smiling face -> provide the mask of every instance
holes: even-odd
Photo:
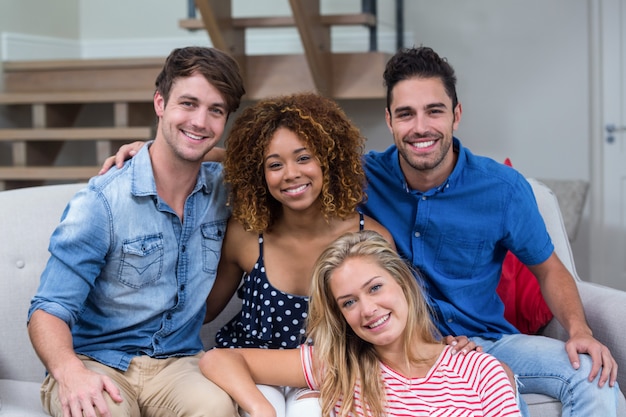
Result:
[[[197,163],[201,162],[205,154],[213,148],[221,138],[227,119],[226,105],[222,96],[216,88],[211,84],[200,73],[195,73],[188,77],[178,77],[172,85],[167,103],[159,92],[155,93],[154,102],[154,107],[159,120],[159,125],[156,141],[163,140],[173,156],[179,160]]]
[[[398,82],[393,88],[391,98],[390,107],[386,112],[386,120],[400,154],[400,165],[411,188],[423,190],[424,185],[418,183],[420,178],[427,176],[436,185],[442,183],[452,171],[454,167],[455,160],[452,150],[453,131],[457,129],[461,116],[461,105],[457,104],[456,108],[452,109],[452,100],[447,94],[442,81],[438,78],[425,78],[413,77]],[[429,189],[431,184],[425,184]]]
[[[264,174],[269,192],[276,200],[282,204],[284,209],[303,210],[318,204],[323,181],[323,174],[318,160],[306,147],[306,146],[293,131],[281,127],[275,131],[269,143],[265,154],[264,165]]]
[[[403,348],[403,338],[407,323],[408,313],[408,305],[405,294],[396,280],[383,268],[370,257],[350,257],[331,273],[329,287],[336,302],[347,323],[358,337],[372,344],[379,353],[384,356],[383,351],[391,349],[396,350]]]

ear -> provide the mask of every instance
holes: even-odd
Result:
[[[392,123],[392,117],[390,113],[388,108],[385,108],[385,118],[387,126],[390,132],[393,134]]]
[[[460,102],[458,102],[456,107],[454,110],[454,117],[453,130],[457,130],[459,123],[461,119],[462,113],[462,106]]]
[[[165,105],[165,101],[162,95],[157,91],[154,94],[153,100],[154,108],[156,114],[159,118],[163,116]]]

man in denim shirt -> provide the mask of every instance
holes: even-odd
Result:
[[[40,286],[31,303],[28,330],[34,347],[49,373],[42,387],[42,406],[53,416],[204,416],[236,416],[237,412],[232,400],[199,372],[197,362],[203,348],[199,333],[205,314],[205,301],[214,281],[229,210],[226,206],[227,193],[219,164],[201,162],[220,139],[229,115],[237,109],[245,92],[236,62],[226,54],[212,48],[190,47],[173,50],[157,78],[154,106],[158,119],[156,138],[121,168],[94,178],[70,202],[50,240],[50,258],[41,278]]]

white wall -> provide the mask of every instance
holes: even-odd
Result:
[[[499,161],[510,156],[515,167],[527,176],[563,179],[590,179],[589,139],[590,125],[590,93],[588,0],[474,0],[467,2],[452,0],[405,0],[405,45],[429,45],[448,59],[457,72],[459,98],[463,106],[463,117],[457,136],[476,153],[485,154]],[[60,41],[77,42],[81,57],[95,57],[139,55],[165,56],[174,47],[190,44],[210,44],[204,32],[191,33],[178,28],[178,20],[186,17],[186,0],[110,0],[106,1],[80,0],[3,0],[0,24],[3,40],[0,52],[6,60],[17,55],[24,48],[15,48],[10,41],[20,34],[52,37]],[[392,139],[384,124],[384,100],[344,101],[340,103],[368,138],[368,149],[385,149]],[[288,13],[286,0],[234,0],[233,9],[237,15],[260,13]],[[393,0],[379,0],[378,7],[383,23],[381,30],[381,49],[393,51]],[[284,32],[283,39],[270,41],[270,49],[280,45],[290,49],[297,40],[295,33],[276,31],[267,35],[257,34],[247,39],[257,53],[267,47],[268,38]],[[584,277],[588,275],[589,249],[587,226],[584,222],[574,246],[579,273]],[[321,2],[324,13],[357,10],[361,0],[326,0]],[[344,44],[350,44],[359,34],[344,32],[338,36]]]

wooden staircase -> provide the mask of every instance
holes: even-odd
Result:
[[[4,62],[4,92],[0,93],[0,109],[13,126],[0,129],[0,152],[10,154],[10,162],[6,163],[0,157],[0,190],[56,182],[84,181],[96,174],[104,159],[113,154],[120,143],[153,138],[155,121],[152,99],[155,79],[163,64],[164,58],[155,58],[9,62]],[[253,101],[273,95],[312,90],[337,99],[360,99],[383,98],[382,73],[389,54],[376,51],[348,53],[331,53],[330,27],[340,25],[362,25],[370,28],[376,26],[376,15],[366,12],[344,15],[321,15],[319,0],[289,0],[293,16],[253,18],[231,18],[231,0],[194,0],[202,19],[181,19],[180,26],[190,30],[206,30],[214,47],[230,52],[239,63],[246,83],[246,100]],[[250,28],[296,26],[305,52],[299,55],[280,54],[263,56],[245,54],[245,29]],[[78,151],[91,153],[75,160],[88,161],[85,165],[59,159],[63,150],[79,143]]]
[[[10,164],[0,166],[0,189],[8,189],[54,182],[69,182],[84,181],[96,175],[103,160],[114,153],[118,144],[136,140],[146,140],[152,138],[155,118],[152,106],[153,82],[162,65],[163,59],[121,59],[117,60],[91,60],[6,62],[3,67],[5,92],[0,93],[0,103],[13,126],[0,129],[0,145],[4,152],[10,153]],[[64,148],[73,146],[82,141],[83,146],[79,146],[80,160],[87,161],[87,165],[77,165],[76,161],[61,162],[58,158]],[[88,148],[92,155],[83,155]]]

